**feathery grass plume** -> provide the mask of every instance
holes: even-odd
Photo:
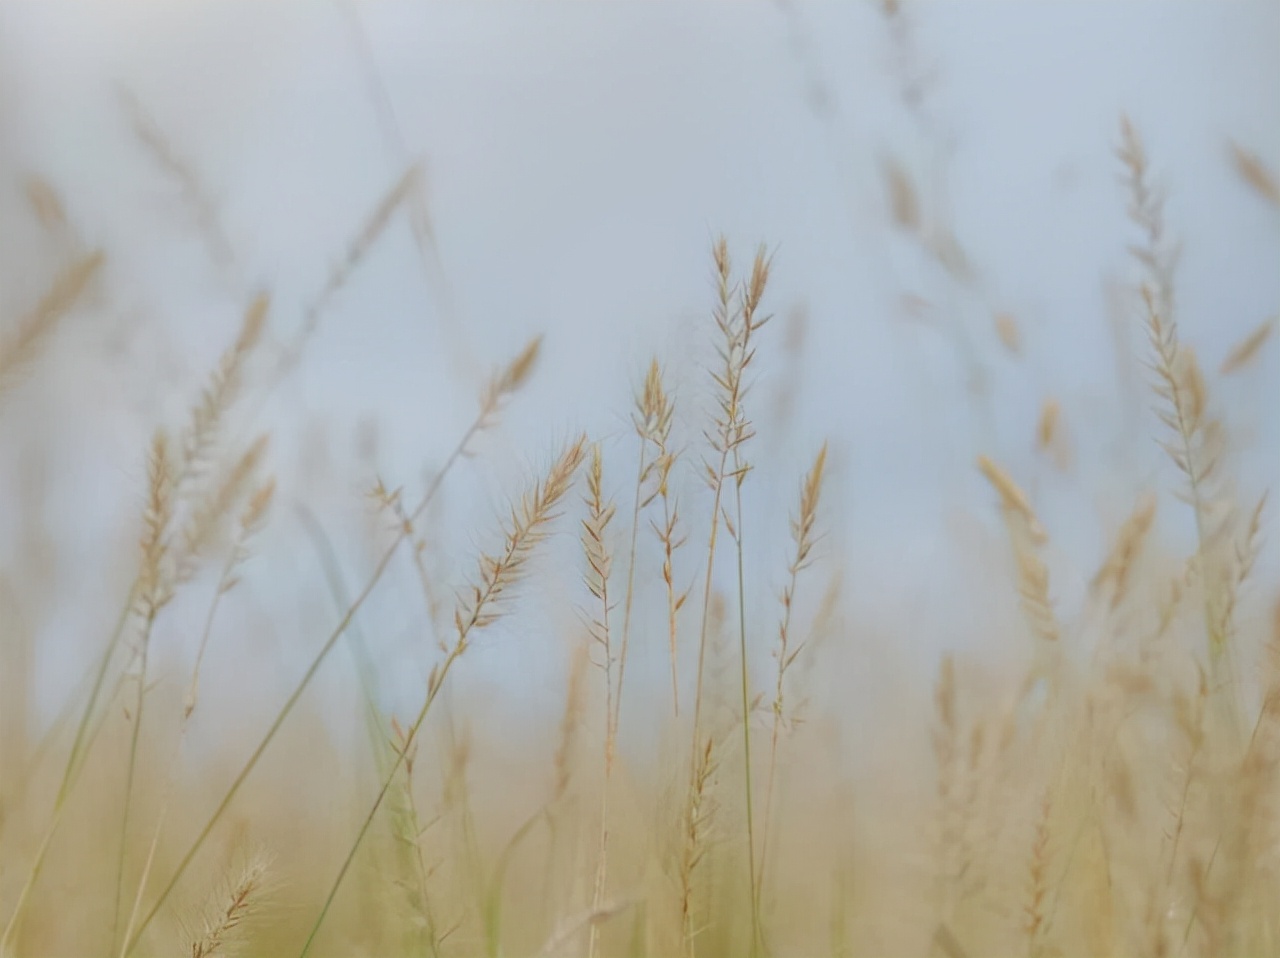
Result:
[[[1055,398],[1048,398],[1043,402],[1037,423],[1036,436],[1036,447],[1039,452],[1048,456],[1056,469],[1065,471],[1071,466],[1071,444],[1068,431],[1063,422],[1062,409],[1060,404]]]
[[[614,668],[615,658],[609,620],[610,612],[609,585],[612,557],[607,540],[609,525],[616,511],[615,505],[606,499],[603,489],[603,467],[599,443],[592,445],[590,465],[587,470],[587,516],[582,521],[581,541],[587,565],[585,580],[588,590],[599,604],[589,623],[590,635],[604,657],[598,666],[603,670],[606,688],[606,704],[602,786],[601,790],[600,825],[596,871],[592,901],[592,910],[603,909],[607,885],[610,790],[618,732],[615,703],[621,692],[621,661],[616,686]],[[598,925],[590,922],[588,954],[594,957],[598,947]]]
[[[666,595],[668,643],[671,672],[673,709],[675,716],[679,716],[678,641],[677,616],[687,599],[692,586],[677,593],[674,576],[674,555],[687,539],[677,531],[680,525],[678,500],[671,488],[671,474],[680,454],[669,449],[670,432],[674,413],[674,403],[666,391],[659,362],[654,357],[647,373],[642,395],[637,400],[635,426],[640,436],[655,447],[656,457],[647,463],[642,459],[639,488],[647,482],[653,483],[653,491],[638,500],[637,510],[645,508],[657,498],[661,500],[663,509],[662,521],[650,520],[650,525],[663,549],[662,576]],[[632,564],[634,568],[634,542]],[[632,593],[629,585],[628,599]]]
[[[993,318],[993,324],[998,337],[1001,343],[1010,354],[1015,356],[1022,355],[1022,339],[1020,327],[1015,317],[1010,312],[997,312]]]
[[[1047,946],[1045,939],[1048,929],[1046,912],[1048,885],[1050,831],[1049,826],[1052,807],[1052,796],[1047,789],[1041,801],[1036,823],[1034,839],[1028,869],[1027,899],[1024,905],[1025,930],[1028,942],[1027,946],[1029,958],[1036,958],[1046,953]]]
[[[217,206],[193,164],[179,153],[161,128],[147,112],[138,97],[131,91],[122,86],[117,88],[117,95],[138,140],[160,169],[179,186],[184,201],[192,213],[198,231],[214,264],[222,269],[230,269],[235,263],[234,249],[217,213]]]
[[[1235,584],[1227,542],[1238,513],[1223,486],[1220,469],[1225,441],[1222,424],[1206,415],[1207,399],[1204,379],[1193,351],[1179,342],[1173,282],[1179,251],[1164,229],[1164,195],[1151,184],[1148,163],[1142,141],[1127,118],[1122,119],[1119,156],[1126,171],[1125,182],[1130,195],[1129,216],[1142,232],[1144,242],[1130,251],[1147,275],[1140,287],[1144,320],[1152,352],[1153,389],[1159,402],[1157,415],[1174,436],[1161,444],[1187,482],[1187,499],[1194,513],[1197,533],[1196,560],[1202,587],[1211,679],[1220,716],[1237,737],[1242,734],[1232,652],[1229,643]]]
[[[223,521],[243,497],[253,481],[267,449],[268,437],[264,434],[256,439],[223,475],[220,482],[192,504],[186,521],[178,532],[179,544],[174,561],[174,578],[176,586],[184,584],[193,578],[201,560],[213,545]]]
[[[1114,612],[1125,598],[1131,573],[1152,526],[1157,511],[1157,498],[1149,492],[1140,497],[1133,510],[1120,529],[1106,560],[1090,582],[1090,588],[1094,595],[1099,595],[1106,586],[1111,585],[1110,609]]]
[[[134,932],[133,940],[126,943],[125,952],[129,954],[157,915],[257,764],[327,657],[351,624],[359,610],[373,593],[400,546],[409,536],[405,525],[389,545],[358,595],[354,598],[287,698],[261,740],[228,788],[222,799],[177,865],[171,878]],[[495,375],[492,386],[484,392],[480,411],[450,454],[416,506],[409,514],[410,521],[415,521],[433,501],[454,464],[464,456],[472,439],[489,425],[505,400],[526,382],[536,361],[538,340],[534,340],[505,368]]]
[[[1238,175],[1260,196],[1274,206],[1280,209],[1280,185],[1275,174],[1256,153],[1248,150],[1234,142],[1229,142],[1229,148],[1232,162]]]
[[[1219,369],[1220,374],[1228,375],[1238,372],[1248,366],[1256,357],[1262,348],[1271,338],[1280,322],[1280,317],[1274,316],[1264,321],[1234,347],[1230,351],[1224,359]]]
[[[244,924],[259,908],[270,860],[260,854],[255,854],[247,862],[238,876],[225,891],[220,891],[200,931],[191,938],[189,952],[191,958],[213,958],[218,955],[225,954]]]
[[[297,366],[307,343],[314,335],[318,328],[324,312],[341,289],[346,285],[386,230],[393,216],[417,190],[421,172],[418,164],[411,164],[380,199],[349,244],[341,260],[331,268],[324,285],[305,309],[300,329],[281,358],[277,372],[277,381],[282,379]]]
[[[453,316],[453,297],[440,253],[435,227],[427,199],[427,182],[428,172],[423,159],[413,157],[390,95],[376,62],[373,49],[356,3],[346,0],[337,4],[339,10],[346,18],[354,48],[365,78],[370,100],[373,104],[381,133],[396,163],[417,170],[417,175],[405,198],[407,217],[415,245],[428,280],[436,292],[441,306],[442,318],[449,319]],[[455,317],[448,327],[469,374],[475,366],[475,357],[461,336],[461,326]]]
[[[1044,656],[1057,654],[1052,649],[1061,635],[1049,594],[1048,568],[1037,550],[1048,540],[1024,493],[1002,468],[986,456],[979,456],[978,467],[1000,496],[1005,524],[1010,536],[1017,564],[1018,586],[1023,610],[1037,635],[1043,641],[1037,646],[1038,670],[1050,665]]]
[[[627,581],[625,591],[621,642],[619,656],[617,694],[613,699],[610,718],[615,734],[619,723],[631,628],[635,591],[636,561],[641,513],[662,490],[665,480],[662,464],[669,438],[674,409],[665,392],[658,363],[655,357],[651,362],[642,392],[635,400],[633,424],[641,444],[638,462],[630,532]],[[655,474],[659,476],[659,488],[646,496],[645,487]],[[649,460],[650,444],[654,447],[655,459]],[[672,647],[674,676],[674,637]]]
[[[494,554],[481,554],[477,578],[458,598],[454,619],[456,638],[446,657],[431,670],[425,702],[405,735],[405,750],[411,747],[453,664],[465,653],[474,632],[485,628],[503,615],[507,590],[522,579],[534,549],[548,534],[547,526],[557,517],[556,508],[570,488],[574,476],[584,457],[586,440],[584,435],[567,446],[543,480],[525,493],[512,511],[505,529],[503,546]],[[346,874],[403,760],[404,751],[400,752],[363,823],[303,947],[302,956],[310,950]]]
[[[232,590],[239,580],[237,571],[249,557],[248,543],[265,525],[275,491],[275,479],[268,479],[251,495],[240,515],[236,534],[223,566],[206,619],[191,676],[183,699],[178,743],[168,767],[177,768],[184,754],[191,717],[197,704],[200,672],[221,598]],[[161,804],[122,939],[126,943],[131,941],[154,863],[159,843],[172,803],[175,781],[171,773],[167,779],[164,798]],[[122,950],[119,958],[127,958]]]
[[[69,222],[64,205],[53,186],[41,176],[32,173],[24,179],[23,190],[28,203],[42,227],[53,233],[65,233],[69,227]]]
[[[222,356],[192,412],[177,466],[170,464],[167,446],[159,436],[152,452],[152,492],[147,516],[148,534],[144,544],[144,560],[136,588],[143,625],[135,660],[139,667],[138,688],[134,706],[118,867],[116,901],[113,923],[119,920],[123,882],[124,859],[147,680],[147,666],[152,626],[161,608],[170,601],[176,588],[190,581],[219,524],[244,492],[265,449],[265,437],[260,438],[237,461],[220,484],[193,501],[187,523],[179,530],[174,530],[176,506],[181,499],[196,496],[191,487],[199,483],[206,474],[211,451],[219,439],[226,414],[234,404],[243,381],[243,366],[260,340],[270,302],[264,293],[257,295],[246,310],[237,339]],[[163,522],[158,521],[157,469],[163,469]],[[157,455],[165,460],[157,466]],[[179,549],[174,538],[182,539]]]
[[[901,162],[894,158],[884,158],[881,162],[881,172],[889,202],[891,217],[895,226],[905,231],[914,233],[921,228],[921,217],[920,204],[917,192],[909,174]]]
[[[136,686],[133,707],[125,709],[125,717],[131,724],[130,740],[116,864],[115,902],[112,916],[111,947],[114,948],[122,902],[128,833],[139,757],[139,747],[148,683],[148,667],[151,635],[155,621],[161,609],[171,601],[174,587],[173,574],[169,564],[169,540],[174,508],[175,478],[166,435],[163,430],[156,430],[148,458],[148,497],[144,517],[144,532],[141,542],[141,565],[137,581],[137,615],[142,619],[130,670]]]
[[[1048,449],[1056,438],[1061,412],[1060,404],[1055,399],[1047,399],[1042,405],[1041,412],[1037,426],[1037,446],[1042,450]]]
[[[96,251],[77,261],[58,276],[36,306],[20,319],[15,330],[0,339],[0,397],[13,385],[19,373],[35,358],[57,324],[78,302],[100,270],[105,258],[101,251]]]
[[[237,338],[221,357],[191,414],[191,419],[182,441],[182,458],[179,486],[183,487],[202,478],[207,470],[211,451],[219,440],[226,415],[237,400],[243,385],[245,365],[262,338],[270,303],[269,296],[260,292],[251,301],[245,311]]]
[[[748,888],[752,920],[752,955],[758,950],[760,931],[755,892],[755,841],[752,802],[749,681],[746,642],[744,561],[743,557],[741,487],[751,466],[742,456],[743,445],[755,434],[742,403],[748,387],[744,377],[755,353],[753,335],[771,318],[758,312],[768,280],[770,263],[762,246],[757,252],[748,281],[735,287],[726,239],[720,237],[712,248],[718,301],[712,314],[722,339],[717,346],[721,367],[711,372],[717,390],[717,416],[705,436],[718,460],[704,462],[705,479],[714,496],[704,586],[704,603],[695,694],[692,759],[696,770],[701,732],[702,695],[714,562],[718,531],[721,521],[737,545],[738,598],[740,661],[748,853]],[[722,501],[726,482],[731,482],[737,511],[732,519]]]
[[[411,544],[411,555],[425,604],[429,623],[434,631],[440,631],[443,616],[442,602],[427,568],[424,556],[427,549],[427,540],[419,534],[416,521],[410,517],[404,505],[402,489],[388,490],[379,477],[369,495],[379,509],[390,513],[394,519],[396,529],[402,532]],[[442,651],[448,651],[437,634],[436,642]]]
[[[791,630],[794,601],[799,575],[811,564],[811,553],[817,539],[815,529],[825,470],[827,446],[824,442],[802,484],[797,515],[791,521],[791,536],[796,549],[788,570],[788,581],[781,595],[783,611],[778,633],[778,645],[774,655],[778,664],[772,709],[772,726],[769,765],[761,830],[762,840],[756,895],[758,903],[763,898],[770,836],[772,806],[777,769],[778,750],[781,731],[786,720],[784,704],[784,683],[787,672],[805,647],[804,641],[791,647]]]

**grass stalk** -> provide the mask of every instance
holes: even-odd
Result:
[[[535,486],[512,512],[509,527],[504,530],[504,547],[496,556],[481,555],[479,581],[470,588],[470,597],[461,599],[455,610],[456,639],[443,661],[434,667],[428,681],[427,695],[415,719],[405,732],[403,744],[355,838],[300,953],[300,958],[308,954],[350,867],[395,776],[404,762],[407,750],[412,748],[418,733],[455,662],[466,652],[472,634],[495,622],[502,612],[490,608],[498,604],[505,590],[521,578],[534,547],[546,536],[545,526],[555,517],[554,509],[567,492],[584,453],[585,438],[580,438],[566,448],[548,473],[545,482]]]
[[[125,946],[125,955],[130,954],[212,832],[296,705],[327,657],[379,583],[401,545],[409,536],[403,526],[386,550],[363,587],[319,650],[278,712],[264,735],[230,785],[216,808],[179,863],[170,879]],[[520,388],[528,378],[536,361],[541,339],[535,339],[500,373],[491,381],[482,398],[481,410],[434,478],[410,516],[414,520],[423,513],[438,492],[452,467],[464,455],[469,444],[476,435],[491,424],[505,399]]]

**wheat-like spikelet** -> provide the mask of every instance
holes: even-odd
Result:
[[[434,666],[428,679],[427,693],[422,707],[405,735],[404,749],[411,748],[454,663],[464,654],[474,633],[489,626],[503,614],[507,591],[523,577],[534,549],[548,534],[548,525],[557,517],[556,508],[568,491],[585,454],[586,437],[580,437],[565,448],[544,479],[527,492],[512,509],[504,534],[503,546],[495,553],[481,554],[478,573],[472,585],[459,595],[454,616],[456,638],[445,659]],[[405,751],[401,751],[383,781],[379,792],[340,870],[303,948],[303,957],[309,951],[349,868],[402,762]]]
[[[257,294],[246,309],[237,338],[221,357],[191,414],[191,420],[183,437],[180,486],[202,479],[208,466],[209,454],[219,440],[226,415],[239,396],[243,383],[245,365],[262,338],[270,303],[266,294]]]
[[[1024,612],[1037,635],[1051,645],[1055,645],[1060,636],[1060,630],[1053,608],[1049,592],[1048,568],[1037,550],[1048,539],[1023,491],[1004,470],[986,456],[980,456],[977,465],[1002,499],[1005,523],[1009,532],[1017,566],[1018,586]]]
[[[493,554],[482,554],[479,561],[479,572],[473,584],[459,597],[454,616],[458,650],[464,650],[473,631],[491,624],[501,613],[506,591],[522,577],[534,547],[547,536],[547,527],[557,514],[553,511],[567,491],[584,455],[585,439],[581,438],[568,446],[544,480],[525,493],[511,511],[502,548]]]
[[[361,591],[353,600],[288,697],[263,737],[229,787],[221,800],[176,867],[169,881],[135,930],[132,941],[125,942],[125,952],[130,951],[154,919],[273,740],[327,657],[351,624],[356,614],[374,591],[408,533],[402,530],[384,553]],[[434,499],[453,465],[465,455],[468,444],[476,434],[482,431],[505,399],[528,379],[537,355],[536,340],[494,379],[498,386],[486,391],[485,401],[479,413],[448,457],[417,505],[409,514],[410,520],[416,520]],[[558,484],[555,490],[562,496],[570,478],[554,471],[552,477]],[[16,911],[1,942],[9,937],[17,919]],[[576,449],[579,460],[582,454],[581,441],[569,451]],[[568,460],[562,458],[557,467],[563,467]],[[544,503],[550,483],[543,490]],[[91,708],[96,697],[96,690],[89,703]],[[68,782],[73,767],[69,763]],[[105,675],[106,659],[101,670]]]
[[[227,946],[232,943],[238,930],[259,908],[269,863],[264,856],[254,855],[227,890],[219,893],[217,904],[213,906],[199,933],[191,938],[189,951],[191,958],[209,958],[226,953]]]
[[[141,568],[137,580],[138,612],[142,620],[133,658],[136,688],[133,707],[125,712],[131,728],[117,861],[115,901],[111,943],[114,948],[124,889],[124,870],[128,834],[139,755],[139,746],[148,686],[148,663],[153,626],[161,609],[171,601],[176,583],[171,563],[169,542],[177,485],[173,472],[166,434],[159,429],[154,436],[148,461],[149,484],[147,505],[144,515]]]
[[[168,768],[176,768],[184,754],[191,717],[197,705],[200,673],[220,601],[238,582],[237,571],[250,555],[248,543],[265,525],[275,491],[274,478],[261,485],[249,498],[238,520],[237,532],[224,564],[206,619],[191,676],[184,694],[178,742]],[[171,773],[166,780],[165,790],[122,939],[124,943],[130,942],[139,916],[161,838],[170,808],[176,781]],[[119,958],[127,958],[127,953],[123,947]]]
[[[631,631],[632,617],[636,588],[637,554],[641,513],[653,500],[662,487],[647,495],[645,486],[657,472],[661,476],[661,463],[666,453],[674,410],[663,385],[660,368],[655,357],[650,365],[642,392],[635,400],[633,423],[640,445],[631,520],[627,578],[623,603],[623,617],[618,669],[617,694],[613,700],[610,719],[615,733],[619,722]],[[649,459],[652,445],[654,458]]]
[[[780,736],[786,719],[784,684],[787,673],[806,644],[791,645],[792,617],[799,574],[810,565],[812,550],[815,544],[817,516],[825,471],[827,447],[824,442],[801,486],[798,511],[791,521],[791,533],[795,551],[788,572],[788,581],[781,594],[782,614],[778,629],[778,643],[774,654],[777,664],[773,702],[769,765],[761,830],[763,836],[756,890],[757,901],[763,899]]]
[[[1272,316],[1265,320],[1228,352],[1219,368],[1220,375],[1230,375],[1240,371],[1252,363],[1264,346],[1272,337],[1280,323],[1280,317]]]
[[[536,336],[504,367],[493,375],[484,387],[481,397],[481,428],[488,428],[493,424],[494,418],[500,410],[505,399],[517,391],[526,383],[535,367],[541,350],[542,336]]]
[[[1256,153],[1248,150],[1233,141],[1229,146],[1232,161],[1238,175],[1256,192],[1275,207],[1280,208],[1280,183],[1275,174]]]
[[[993,324],[998,338],[1004,347],[1010,354],[1017,356],[1021,355],[1023,347],[1021,330],[1016,318],[1012,313],[1002,311],[996,313],[993,318]]]
[[[174,554],[175,584],[180,586],[191,580],[203,558],[213,544],[224,518],[228,516],[252,484],[267,449],[268,437],[263,435],[257,438],[221,477],[221,481],[193,503],[186,520],[179,533],[180,542]]]
[[[24,178],[23,191],[28,203],[42,227],[51,232],[63,233],[70,227],[65,207],[57,192],[49,181],[41,176],[33,174]]]
[[[668,448],[675,406],[664,385],[661,368],[656,358],[650,364],[641,396],[637,397],[634,424],[638,435],[655,449],[655,458],[646,462],[642,453],[637,501],[637,511],[648,507],[656,498],[662,502],[662,520],[650,519],[650,525],[663,549],[662,575],[666,597],[668,651],[671,671],[673,711],[679,717],[678,644],[677,616],[688,597],[691,586],[682,592],[677,591],[674,576],[674,555],[687,539],[679,532],[680,523],[678,499],[671,487],[671,473],[680,455]],[[651,491],[639,492],[645,484],[651,484]]]
[[[214,264],[225,269],[234,265],[235,257],[233,247],[217,213],[217,206],[192,162],[181,155],[159,125],[146,111],[138,97],[128,89],[119,86],[117,94],[135,136],[160,169],[180,187],[183,200],[191,210],[199,233]]]
[[[184,721],[189,717],[196,704],[198,693],[198,681],[201,667],[211,633],[214,620],[221,597],[230,592],[239,583],[239,569],[250,556],[249,541],[264,528],[275,494],[276,482],[273,477],[260,484],[247,500],[238,518],[236,532],[220,573],[213,602],[210,607],[198,649],[192,676],[184,701]]]
[[[743,557],[741,488],[751,465],[742,457],[743,446],[755,433],[742,405],[748,387],[744,377],[755,353],[753,335],[771,318],[758,312],[768,281],[770,264],[763,248],[757,251],[750,276],[736,291],[732,279],[731,259],[723,236],[712,246],[717,296],[713,317],[721,338],[716,347],[721,365],[711,373],[717,392],[717,411],[712,427],[705,434],[715,456],[704,464],[704,477],[713,495],[712,511],[704,585],[703,615],[699,643],[699,661],[696,678],[691,759],[696,767],[701,739],[703,684],[710,619],[712,581],[718,532],[721,521],[736,544],[738,577],[739,665],[741,680],[741,714],[744,742],[744,777],[748,851],[748,891],[752,916],[752,955],[759,947],[760,927],[757,907],[750,735],[750,701],[746,640],[744,562]],[[735,497],[736,512],[732,518],[722,500],[728,482]],[[691,773],[691,786],[696,779],[696,768]]]
[[[56,325],[77,303],[101,268],[105,258],[99,250],[79,260],[57,277],[36,306],[19,320],[15,331],[0,340],[0,397],[13,384],[19,372],[33,360]]]
[[[1111,589],[1110,608],[1114,612],[1126,597],[1131,573],[1151,528],[1156,514],[1157,498],[1149,492],[1140,497],[1133,510],[1120,529],[1105,561],[1091,581],[1090,588],[1096,596],[1109,585]]]
[[[363,263],[388,227],[393,216],[417,190],[421,171],[416,163],[410,165],[391,187],[380,198],[350,242],[339,262],[332,266],[322,287],[305,308],[300,328],[281,356],[276,371],[275,382],[280,382],[297,366],[308,343],[317,331],[324,314],[334,299]]]
[[[917,191],[909,173],[901,162],[895,158],[888,157],[881,160],[880,166],[886,194],[888,198],[890,215],[895,227],[910,233],[915,233],[921,229],[922,223],[921,205]]]
[[[601,790],[600,829],[592,904],[593,911],[603,909],[607,884],[609,831],[609,797],[618,733],[615,702],[621,691],[621,662],[618,669],[618,679],[615,685],[615,656],[609,619],[611,608],[608,590],[613,557],[608,544],[609,525],[616,511],[615,505],[606,498],[603,489],[603,468],[600,447],[598,443],[592,445],[590,464],[587,470],[586,518],[582,520],[581,542],[586,563],[585,584],[598,605],[589,622],[591,635],[602,656],[601,666],[606,684],[604,734],[603,779]],[[595,956],[598,945],[598,925],[590,922],[588,955]]]
[[[172,598],[172,585],[167,567],[169,530],[174,510],[175,476],[167,437],[163,430],[158,430],[153,437],[148,457],[148,492],[144,518],[144,533],[141,543],[142,558],[138,581],[138,611],[143,618],[149,621],[154,619],[158,612]]]
[[[1194,352],[1179,341],[1173,282],[1178,250],[1164,229],[1163,195],[1151,185],[1144,145],[1127,118],[1122,121],[1122,143],[1119,154],[1126,171],[1126,182],[1130,195],[1130,217],[1144,234],[1144,243],[1130,250],[1147,274],[1141,288],[1144,318],[1152,352],[1153,388],[1159,402],[1156,412],[1173,437],[1161,444],[1187,482],[1187,498],[1195,516],[1197,535],[1196,563],[1203,593],[1204,617],[1213,690],[1222,721],[1239,737],[1241,725],[1231,645],[1232,619],[1238,586],[1228,543],[1238,515],[1231,497],[1224,488],[1220,470],[1226,435],[1221,423],[1207,415],[1207,388]]]
[[[1050,862],[1050,817],[1052,809],[1052,796],[1046,791],[1041,801],[1035,827],[1035,832],[1028,869],[1027,897],[1024,906],[1025,930],[1028,943],[1028,955],[1034,958],[1045,953],[1045,939],[1048,929],[1048,917],[1046,913]]]

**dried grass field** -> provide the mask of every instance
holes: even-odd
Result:
[[[1220,319],[1185,305],[1174,155],[1160,155],[1137,110],[1114,115],[1106,137],[1076,146],[1107,169],[1121,235],[1114,240],[1116,350],[1089,361],[1120,370],[1102,408],[1119,420],[1132,382],[1137,424],[1118,441],[1141,451],[1106,459],[1088,437],[1111,426],[1051,392],[1024,393],[1027,416],[1008,418],[980,381],[1031,364],[1036,334],[1011,309],[981,305],[982,325],[960,322],[958,303],[984,302],[975,261],[911,156],[883,154],[870,163],[887,236],[934,272],[936,297],[901,288],[896,303],[938,335],[965,388],[946,400],[980,425],[937,441],[964,449],[953,483],[989,534],[944,524],[933,535],[957,541],[963,595],[906,566],[896,616],[868,615],[858,569],[890,562],[891,544],[856,537],[860,509],[890,531],[904,498],[849,495],[859,472],[890,468],[860,455],[858,434],[817,437],[797,396],[815,359],[804,339],[829,318],[795,309],[776,291],[805,267],[772,238],[713,231],[698,257],[646,282],[698,290],[697,311],[671,349],[580,375],[631,396],[594,395],[613,427],[579,432],[580,410],[520,415],[565,340],[551,328],[498,344],[460,323],[439,340],[502,359],[463,397],[410,412],[434,446],[403,473],[379,459],[376,429],[361,425],[350,459],[361,486],[316,494],[321,468],[272,416],[392,242],[433,291],[447,287],[449,235],[435,221],[429,160],[406,160],[354,226],[301,310],[282,309],[269,279],[252,283],[199,159],[127,91],[114,118],[181,216],[178,228],[235,304],[202,328],[217,357],[192,376],[175,376],[143,334],[103,373],[77,344],[136,307],[135,259],[94,238],[72,196],[35,168],[0,182],[9,222],[0,300],[0,496],[0,956],[290,955],[575,956],[1280,956],[1280,586],[1275,580],[1277,303],[1208,355]],[[92,463],[111,436],[90,427],[77,388],[167,377],[129,471]],[[931,143],[915,24],[931,7],[885,1],[867,19],[899,59],[896,109]],[[1232,138],[1212,153],[1257,222],[1262,244],[1280,238],[1277,158]],[[368,108],[391,143],[401,135],[355,4],[342,5],[368,85]],[[50,505],[111,494],[111,526],[88,526]],[[927,607],[981,643],[917,635]],[[1273,288],[1243,268],[1219,281],[1225,303],[1233,284]],[[358,348],[396,358],[370,319]],[[1083,573],[1073,563],[1083,526],[1097,530]],[[798,64],[817,75],[814,48],[793,44]],[[1107,495],[1107,522],[1082,504]]]

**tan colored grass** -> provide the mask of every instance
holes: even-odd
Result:
[[[592,638],[602,657],[601,666],[605,680],[605,727],[603,757],[603,781],[600,798],[600,831],[597,856],[597,864],[591,907],[595,912],[604,909],[608,875],[609,830],[609,796],[617,746],[618,720],[614,702],[620,697],[625,649],[616,660],[609,619],[610,615],[609,582],[612,565],[612,554],[608,543],[609,525],[616,511],[614,503],[606,499],[603,489],[603,460],[598,442],[592,446],[590,462],[587,471],[587,516],[582,522],[581,541],[586,562],[585,582],[589,591],[598,604],[588,623]],[[595,956],[598,946],[598,923],[589,921],[588,955]]]
[[[100,271],[105,260],[104,254],[99,250],[79,260],[58,276],[38,304],[18,321],[16,328],[0,339],[0,396],[12,386],[18,374],[32,362],[56,326],[84,295],[91,282]]]
[[[1221,375],[1231,375],[1244,369],[1254,361],[1264,346],[1272,337],[1278,324],[1280,324],[1280,317],[1270,317],[1259,325],[1235,346],[1229,352],[1218,369]]]
[[[791,533],[795,551],[788,570],[788,580],[781,597],[783,611],[779,625],[777,647],[774,652],[777,666],[773,700],[771,704],[772,722],[767,780],[761,825],[762,840],[756,890],[757,910],[765,891],[775,785],[777,777],[779,744],[782,733],[789,720],[786,708],[785,685],[787,674],[805,647],[804,641],[793,644],[792,621],[799,575],[812,563],[812,552],[817,540],[817,519],[826,467],[827,446],[824,442],[802,484],[798,510],[791,522]]]
[[[1257,154],[1233,142],[1228,145],[1232,161],[1238,176],[1261,197],[1274,206],[1280,208],[1280,185],[1275,174]]]
[[[1148,492],[1139,498],[1132,512],[1120,529],[1110,552],[1090,583],[1091,590],[1098,595],[1107,585],[1111,587],[1110,607],[1113,612],[1125,599],[1132,572],[1156,516],[1157,498]]]
[[[219,894],[199,932],[190,942],[189,951],[191,958],[209,958],[226,953],[243,923],[259,909],[268,866],[267,858],[258,856],[250,859],[238,877],[232,881],[228,890]]]

